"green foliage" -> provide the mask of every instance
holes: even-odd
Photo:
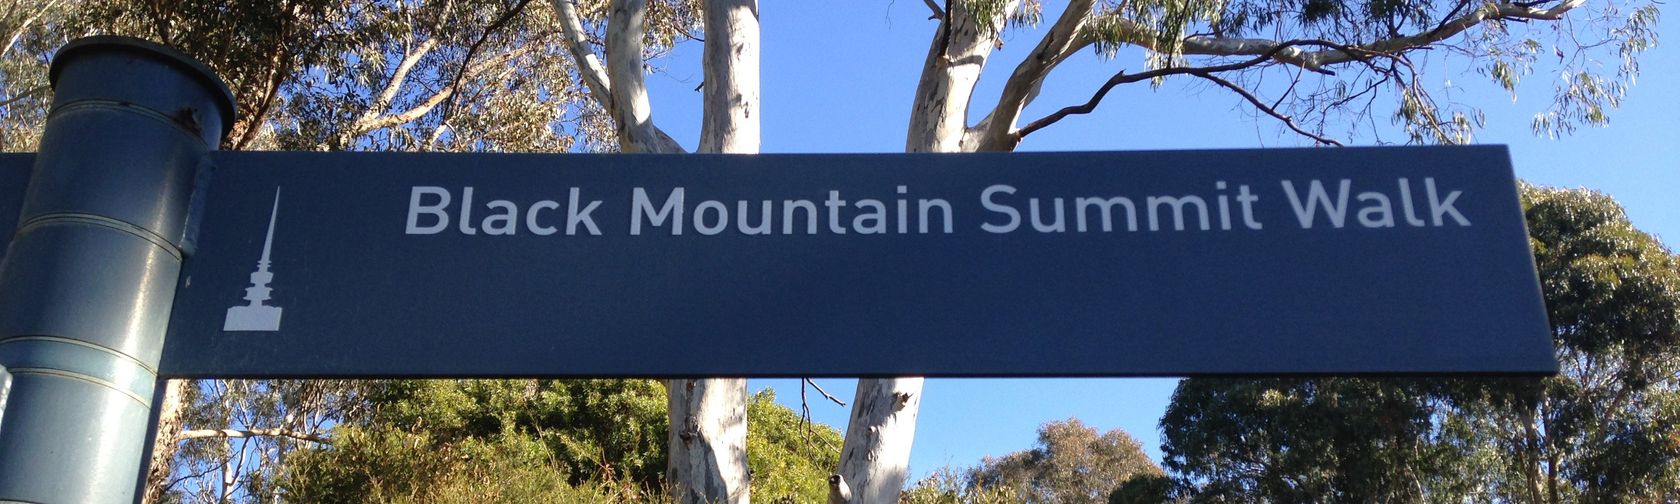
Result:
[[[373,411],[333,429],[334,447],[301,453],[288,460],[282,487],[287,498],[300,502],[381,502],[399,497],[417,502],[452,502],[449,492],[458,486],[464,494],[506,492],[499,502],[517,502],[520,495],[540,496],[542,491],[600,486],[632,495],[659,486],[665,463],[665,395],[661,385],[649,380],[416,380],[392,382],[368,396]],[[489,476],[497,471],[531,476],[517,481]]]
[[[1639,74],[1638,56],[1657,43],[1658,2],[1646,0],[1575,5],[1561,24],[1543,20],[1505,19],[1482,11],[1516,7],[1546,10],[1567,2],[1512,2],[1397,0],[1290,0],[1286,1],[1102,0],[1083,29],[1101,58],[1114,58],[1124,47],[1144,47],[1145,63],[1150,68],[1211,66],[1232,63],[1278,43],[1292,41],[1305,43],[1285,51],[1284,55],[1334,51],[1333,45],[1361,48],[1355,59],[1303,74],[1291,64],[1271,62],[1222,73],[1222,78],[1260,92],[1262,80],[1284,79],[1293,93],[1277,98],[1273,107],[1298,123],[1324,125],[1351,118],[1350,135],[1366,128],[1356,123],[1371,118],[1379,98],[1392,104],[1388,116],[1413,143],[1468,143],[1483,124],[1479,105],[1436,98],[1454,89],[1450,75],[1440,89],[1425,84],[1444,80],[1423,76],[1424,70],[1450,54],[1466,57],[1475,71],[1516,98],[1521,80],[1539,67],[1556,76],[1549,106],[1535,114],[1530,124],[1535,134],[1555,138],[1582,126],[1606,126]],[[1183,51],[1190,40],[1223,47],[1208,54],[1188,57]],[[1461,21],[1471,22],[1467,31],[1437,41],[1432,35]],[[1541,53],[1556,54],[1556,61],[1540,61]],[[1229,50],[1238,56],[1220,57]],[[1159,87],[1165,78],[1151,80]]]
[[[568,482],[565,468],[554,463],[550,448],[533,439],[517,436],[501,436],[493,438],[468,438],[444,441],[427,433],[407,433],[394,430],[341,428],[335,434],[336,449],[305,451],[294,456],[282,484],[287,502],[400,503],[519,502],[598,502],[611,500],[611,487],[575,486]]]
[[[1416,502],[1456,486],[1454,465],[1463,458],[1454,441],[1435,432],[1436,411],[1443,406],[1429,397],[1430,384],[1414,380],[1333,378],[1309,380],[1289,379],[1257,380],[1191,379],[1182,382],[1163,418],[1165,466],[1188,485],[1200,481],[1198,496],[1201,501],[1336,502]]]
[[[271,2],[96,0],[51,0],[36,10],[29,0],[0,0],[0,28],[16,36],[0,58],[0,100],[18,100],[0,108],[0,149],[32,150],[50,95],[41,91],[50,54],[72,38],[90,33],[137,36],[177,47],[216,70],[239,100],[240,113],[224,149],[513,151],[544,152],[611,149],[609,120],[582,90],[550,2],[511,3],[498,0],[464,0],[445,2],[371,2],[336,0],[291,0]],[[649,1],[647,45],[652,58],[698,32],[700,20],[697,0]],[[584,23],[595,30],[605,16],[604,2],[583,2]]]
[[[10,36],[12,42],[0,48],[0,152],[32,152],[36,149],[51,97],[47,73],[48,55],[70,39],[53,26],[57,21],[69,16],[75,6],[71,0],[0,0],[0,36]]]
[[[1122,495],[1122,502],[1150,502],[1146,496],[1152,495],[1163,473],[1148,458],[1131,436],[1118,429],[1102,433],[1072,418],[1045,423],[1039,428],[1037,443],[1033,448],[996,458],[986,457],[978,466],[961,471],[942,467],[904,491],[901,504],[989,504],[1015,503],[1060,504],[1111,502],[1113,495]]]
[[[1009,454],[999,458],[988,457],[968,474],[969,484],[979,488],[1014,488],[1016,499],[1021,502],[1051,504],[1077,504],[1106,502],[1109,495],[1121,484],[1136,477],[1157,476],[1162,473],[1142,451],[1138,441],[1119,429],[1101,433],[1075,419],[1049,422],[1039,428],[1037,446],[1029,450]]]
[[[1021,502],[1019,492],[1016,488],[999,485],[989,485],[971,482],[950,468],[942,468],[932,473],[903,492],[900,498],[900,504],[1015,504]]]
[[[1108,496],[1108,504],[1159,504],[1170,501],[1173,488],[1172,480],[1164,475],[1143,475],[1126,480]]]
[[[1273,502],[1670,502],[1680,499],[1680,437],[1673,428],[1680,418],[1680,261],[1655,239],[1635,229],[1611,198],[1587,191],[1523,187],[1524,208],[1562,374],[1542,380],[1505,379],[1457,380],[1375,379],[1243,380],[1190,379],[1181,383],[1163,420],[1165,462],[1183,493],[1200,502],[1260,501]]]
[[[373,409],[332,429],[333,445],[297,452],[287,459],[278,484],[280,495],[290,502],[405,503],[494,502],[628,502],[661,501],[666,457],[666,398],[662,384],[648,380],[411,380],[386,383],[366,396]],[[833,427],[804,422],[799,414],[777,403],[769,390],[756,394],[748,404],[748,453],[753,495],[765,502],[821,502],[827,498],[826,478],[837,464],[842,437]]]
[[[1042,18],[1042,6],[1038,0],[950,0],[958,3],[953,10],[959,10],[967,13],[975,19],[980,30],[989,36],[996,37],[1004,30],[1011,27],[1036,25]]]
[[[843,435],[833,427],[809,422],[793,410],[776,403],[773,390],[766,389],[752,396],[748,403],[748,428],[747,439],[748,465],[752,475],[750,492],[754,500],[762,502],[816,503],[826,501],[828,491],[827,478],[838,466]]]
[[[341,380],[205,380],[185,387],[181,422],[189,428],[271,429],[276,428],[306,435],[322,432],[338,419],[365,414],[366,394],[380,385],[376,382]],[[290,453],[313,446],[313,442],[286,436],[258,436],[238,439],[201,438],[178,441],[172,470],[182,483],[174,487],[171,498],[186,502],[220,502],[225,500],[271,501],[277,491],[276,482],[279,466]],[[220,478],[226,467],[236,467],[234,480],[229,484]],[[190,475],[214,474],[216,483],[206,483]]]

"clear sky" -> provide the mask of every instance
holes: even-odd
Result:
[[[763,1],[763,152],[902,152],[912,92],[936,24],[922,1],[896,0],[822,3]],[[1585,128],[1559,140],[1538,139],[1529,132],[1529,117],[1549,103],[1554,76],[1537,73],[1526,79],[1515,102],[1491,82],[1450,63],[1436,64],[1425,77],[1432,82],[1453,82],[1453,98],[1479,104],[1487,115],[1487,128],[1477,133],[1477,143],[1509,144],[1518,175],[1535,184],[1593,188],[1620,199],[1636,225],[1672,244],[1680,237],[1680,122],[1680,63],[1672,46],[1660,45],[1640,58],[1644,72],[1608,128]],[[1140,440],[1150,455],[1159,460],[1158,419],[1168,404],[1176,379],[942,379],[927,382],[910,470],[918,477],[942,465],[968,466],[987,456],[1030,448],[1038,424],[1072,416],[1101,429],[1122,428]],[[1254,118],[1236,95],[1180,81],[1153,90],[1143,82],[1115,90],[1094,114],[1067,120],[1027,138],[1021,150],[1118,150],[1305,146],[1311,142],[1282,132],[1275,121]],[[700,96],[699,43],[688,43],[660,62],[649,83],[657,123],[690,149],[698,139]],[[1052,75],[1043,95],[1024,115],[1031,118],[1083,100],[1114,71],[1141,69],[1142,55],[1134,50],[1104,63],[1090,53],[1075,57]],[[1039,38],[1034,31],[1012,33],[989,66],[974,100],[975,109],[989,108],[1008,73]],[[811,412],[816,420],[844,430],[849,410],[818,399],[812,392]],[[781,401],[798,409],[798,380],[751,380],[753,391],[774,386]],[[826,379],[817,383],[848,402],[852,399],[854,380]],[[1667,12],[1658,34],[1680,38],[1680,27]],[[1046,2],[1046,18],[1060,12],[1062,2]],[[1383,138],[1397,142],[1404,137],[1390,129]],[[1373,142],[1368,133],[1355,143]]]

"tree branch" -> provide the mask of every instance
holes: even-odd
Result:
[[[1007,0],[994,19],[979,19],[955,1],[947,1],[948,14],[943,21],[926,58],[915,95],[906,142],[906,152],[951,152],[960,150],[967,128],[967,114],[970,100],[982,69],[995,47],[996,34],[1010,14],[1020,7],[1020,0]]]
[[[383,115],[379,115],[358,119],[343,136],[346,142],[356,136],[381,129],[398,126],[419,119],[450,98],[458,91],[458,81],[475,77],[487,70],[500,67],[508,61],[531,50],[531,47],[523,47],[497,56],[465,70],[457,75],[454,84],[440,89],[419,103],[405,111]]]
[[[611,83],[606,70],[600,59],[595,53],[582,24],[582,18],[578,12],[575,0],[553,0],[552,4],[559,15],[563,31],[569,51],[572,55],[578,71],[590,93],[603,109],[609,109]]]
[[[684,150],[672,138],[654,125],[651,116],[651,107],[646,88],[643,55],[644,22],[646,10],[646,0],[613,0],[610,6],[606,54],[608,76],[613,85],[607,100],[607,108],[614,121],[622,152],[680,153]]]
[[[1281,121],[1292,130],[1301,135],[1311,138],[1322,145],[1344,146],[1340,142],[1303,129],[1289,117],[1278,112],[1274,107],[1267,104],[1247,90],[1225,79],[1210,73],[1192,72],[1190,74],[1210,81],[1237,93],[1259,110]]]
[[[1541,9],[1531,5],[1512,3],[1489,3],[1467,14],[1452,18],[1426,32],[1389,38],[1358,46],[1345,46],[1356,50],[1352,52],[1337,48],[1314,51],[1304,51],[1298,48],[1290,49],[1290,43],[1266,39],[1199,36],[1190,37],[1182,41],[1181,53],[1186,55],[1237,56],[1272,54],[1278,62],[1299,66],[1320,73],[1329,73],[1321,67],[1357,60],[1360,53],[1391,53],[1425,46],[1451,38],[1483,22],[1494,19],[1555,20],[1582,4],[1585,0],[1568,0],[1550,8]],[[1168,50],[1158,45],[1159,38],[1153,30],[1133,20],[1125,19],[1114,13],[1105,14],[1104,21],[1119,34],[1120,41],[1156,51]],[[1283,51],[1273,51],[1280,47],[1288,49]]]
[[[1014,146],[1014,142],[1009,142],[1010,133],[1024,108],[1036,97],[1046,76],[1058,65],[1078,49],[1080,34],[1090,17],[1095,0],[1072,0],[1049,31],[1029,55],[1016,68],[1005,85],[997,104],[976,129],[981,133],[975,149],[984,151],[1005,150]]]
[[[414,48],[405,52],[404,58],[396,68],[387,84],[377,97],[367,114],[374,115],[390,106],[395,97],[406,80],[407,75],[416,64],[435,47],[437,43],[435,39],[427,39]]]
[[[0,47],[0,58],[5,58],[18,43],[30,25],[48,13],[57,8],[61,0],[51,0],[42,5],[38,5],[31,8],[33,12],[22,20],[18,25],[14,27],[4,47]],[[24,4],[20,2],[11,7],[6,14],[8,18],[14,14],[13,10]]]
[[[321,444],[333,444],[329,438],[315,434],[295,431],[283,428],[270,428],[266,429],[250,429],[246,430],[232,429],[211,429],[189,430],[182,431],[176,441],[194,439],[225,439],[265,437],[276,437],[287,438]]]
[[[843,407],[847,405],[845,402],[832,395],[817,384],[811,378],[803,378],[804,382],[812,387],[826,399],[838,405]]]
[[[19,93],[0,102],[0,107],[4,107],[28,97],[45,92],[51,89],[51,87],[47,85],[42,85]]]
[[[489,26],[484,31],[470,46],[460,66],[448,88],[454,91],[458,88],[471,64],[472,60],[484,43],[493,35],[524,10],[531,0],[519,0],[519,2],[505,12]],[[446,124],[453,113],[455,106],[454,97],[456,93],[452,92],[447,98],[438,124]]]
[[[929,19],[934,19],[945,20],[945,14],[944,9],[939,6],[934,0],[923,0],[924,4],[928,6],[932,12],[932,14]]]
[[[1202,67],[1174,67],[1158,69],[1135,74],[1128,74],[1123,71],[1114,75],[1099,88],[1088,101],[1082,104],[1062,108],[1047,116],[1031,122],[1012,134],[1008,148],[1012,149],[1025,136],[1072,115],[1087,114],[1093,111],[1110,90],[1121,84],[1143,81],[1172,75],[1193,74],[1198,76],[1243,69],[1262,64],[1274,59],[1281,53],[1299,46],[1337,47],[1339,51],[1346,51],[1350,54],[1359,54],[1362,50],[1321,40],[1295,40],[1279,44],[1251,59],[1227,64]]]
[[[404,58],[394,70],[386,85],[367,109],[354,121],[342,137],[345,144],[355,137],[370,131],[403,124],[422,116],[454,92],[453,86],[447,87],[408,111],[394,114],[383,115],[407,81],[408,74],[415,65],[436,46],[436,39],[427,39],[416,47],[405,51]]]
[[[243,122],[236,122],[227,140],[233,150],[242,150],[250,144],[267,124],[266,118],[273,109],[281,87],[295,66],[293,59],[294,42],[284,37],[280,37],[270,55],[268,74],[256,106],[249,109]],[[290,33],[290,29],[296,20],[290,16],[282,20],[282,33]]]
[[[1279,41],[1267,39],[1194,36],[1182,40],[1177,48],[1161,47],[1159,35],[1151,28],[1112,11],[1092,19],[1088,14],[1090,2],[1075,0],[1028,58],[1017,67],[993,111],[972,128],[966,128],[960,143],[963,149],[986,150],[1012,150],[1024,136],[1070,115],[1088,113],[1114,85],[1168,75],[1222,72],[1217,68],[1242,69],[1270,62],[1282,63],[1326,75],[1335,75],[1324,67],[1368,59],[1372,55],[1390,56],[1424,47],[1454,37],[1484,22],[1499,19],[1534,20],[1558,20],[1585,0],[1565,0],[1545,9],[1537,6],[1541,3],[1488,3],[1462,15],[1463,7],[1476,0],[1468,0],[1451,11],[1441,23],[1427,31],[1354,46],[1314,40]],[[1236,65],[1164,69],[1135,75],[1117,74],[1084,105],[1065,108],[1015,131],[1014,124],[1023,109],[1034,99],[1045,77],[1066,57],[1100,41],[1092,27],[1099,23],[1114,43],[1126,43],[1154,51],[1178,50],[1181,54],[1211,56],[1265,56]],[[1256,107],[1321,143],[1328,139],[1309,134],[1270,106],[1250,100]],[[1302,47],[1320,47],[1316,50],[1306,50]]]

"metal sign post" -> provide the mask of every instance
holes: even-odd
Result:
[[[203,157],[217,146],[233,119],[233,97],[210,69],[166,47],[129,38],[95,37],[74,41],[60,50],[49,71],[56,93],[13,238],[0,266],[0,363],[14,377],[0,435],[0,501],[47,502],[127,502],[133,499],[160,356],[187,238],[188,212]]]

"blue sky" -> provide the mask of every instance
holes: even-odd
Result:
[[[814,8],[799,2],[763,2],[763,152],[900,152],[919,69],[936,26],[921,1],[829,2]],[[1680,235],[1680,202],[1673,193],[1680,187],[1680,65],[1673,47],[1660,45],[1640,58],[1644,72],[1607,128],[1585,128],[1555,141],[1532,136],[1528,119],[1550,101],[1553,76],[1537,72],[1525,80],[1515,101],[1491,82],[1447,61],[1435,65],[1425,77],[1430,83],[1452,81],[1455,99],[1478,104],[1487,115],[1487,127],[1477,133],[1477,143],[1509,144],[1519,177],[1540,185],[1595,188],[1621,200],[1636,226],[1673,244]],[[917,477],[943,465],[968,466],[987,456],[1030,448],[1039,424],[1072,416],[1100,429],[1124,428],[1159,461],[1158,419],[1168,403],[1176,379],[945,379],[927,381],[911,470]],[[1094,114],[1071,118],[1027,138],[1020,150],[1118,150],[1305,146],[1311,142],[1282,132],[1275,121],[1254,118],[1237,96],[1226,92],[1171,82],[1157,90],[1140,83],[1115,90]],[[699,44],[689,42],[658,63],[649,83],[657,123],[689,148],[695,145],[699,127]],[[1089,53],[1074,58],[1051,76],[1043,95],[1024,117],[1039,117],[1059,107],[1084,101],[1092,90],[1116,70],[1142,68],[1142,55],[1134,50],[1105,63]],[[1035,32],[1012,33],[987,70],[974,101],[976,109],[991,104],[1008,73],[1038,39]],[[817,399],[810,404],[814,419],[844,430],[848,410]],[[798,408],[798,380],[751,380],[752,390],[774,387],[781,401]],[[854,380],[826,379],[817,382],[846,401],[852,398]],[[1672,12],[1657,32],[1677,37]],[[1046,2],[1047,18],[1060,11],[1061,2]],[[1384,126],[1386,140],[1399,141],[1403,136]],[[1355,143],[1371,143],[1367,134]]]

